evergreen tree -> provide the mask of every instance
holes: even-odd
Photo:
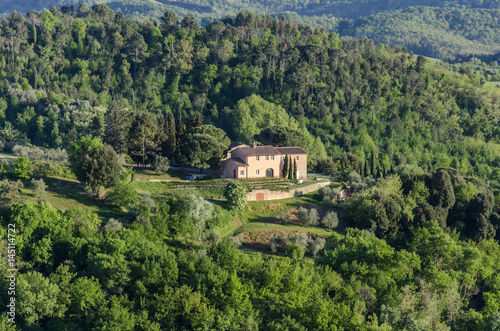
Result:
[[[176,156],[177,145],[175,120],[174,116],[172,112],[169,112],[167,116],[166,124],[167,126],[165,130],[166,131],[167,139],[165,143],[166,146],[163,149],[164,153],[166,153],[166,156],[170,158],[170,159],[174,159]]]
[[[294,159],[293,166],[293,179],[298,179],[297,176],[297,168],[296,159]]]
[[[288,154],[286,154],[284,158],[283,165],[282,174],[282,178],[287,178],[288,176],[288,169],[289,165],[288,160]]]
[[[167,135],[166,131],[167,127],[167,120],[165,115],[162,112],[157,115],[157,128],[155,137],[155,141],[158,146],[158,150],[163,156],[165,153],[164,148],[166,147]]]
[[[177,143],[176,146],[175,155],[179,154],[182,148],[182,142],[184,137],[185,127],[181,117],[179,117],[177,121],[176,130]]]
[[[111,145],[116,152],[120,154],[127,153],[128,151],[129,134],[133,119],[132,112],[125,108],[121,108],[119,105],[114,105],[106,114],[105,142],[110,145]]]
[[[367,158],[364,163],[364,176],[366,177],[370,176],[370,170],[369,161]]]
[[[444,207],[442,208],[448,209],[452,208],[455,203],[455,197],[453,185],[451,181],[450,175],[445,170],[441,170],[433,174],[431,181],[432,186],[431,195],[431,203],[435,206]]]
[[[376,167],[377,169],[377,164],[375,156],[375,151],[372,151],[371,158],[371,174],[375,177],[377,177],[377,172]]]
[[[198,112],[191,111],[189,115],[188,125],[187,126],[187,130],[203,125],[203,120],[201,114]]]
[[[292,162],[291,157],[289,157],[288,164],[289,164],[288,171],[288,179],[293,179],[293,166]]]

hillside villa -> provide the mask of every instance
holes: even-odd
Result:
[[[231,144],[225,157],[221,160],[222,176],[225,178],[242,179],[282,177],[282,172],[284,164],[284,159],[287,154],[289,156],[293,166],[293,160],[295,160],[297,167],[297,179],[302,180],[306,179],[307,175],[307,154],[301,147],[288,147],[256,146],[254,142],[252,147],[244,144],[236,143]]]

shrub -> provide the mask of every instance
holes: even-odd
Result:
[[[294,244],[289,244],[286,250],[285,255],[290,258],[296,260],[301,259],[304,257],[304,253],[302,247],[298,245]]]
[[[296,233],[295,236],[290,237],[289,239],[291,243],[298,245],[305,251],[307,249],[308,243],[307,243],[309,238],[306,233],[298,232],[300,233]]]
[[[307,253],[314,257],[316,256],[317,252],[324,248],[326,241],[326,240],[320,237],[314,238],[316,239],[308,238],[307,244],[308,243],[307,249]]]
[[[234,236],[232,232],[228,237],[229,241],[233,244],[235,248],[237,248],[241,246],[243,242],[244,237],[244,233],[241,233],[235,236]]]
[[[76,179],[76,176],[70,167],[64,164],[57,162],[45,162],[37,161],[33,166],[33,172],[38,175],[46,177],[50,176],[66,178],[71,179]]]
[[[324,217],[321,222],[322,225],[329,229],[333,229],[337,227],[339,222],[338,218],[337,213],[332,211],[332,212],[327,213]]]
[[[318,213],[316,209],[307,209],[303,207],[302,206],[299,210],[298,217],[299,221],[305,225],[306,226],[315,226],[319,224],[319,217]]]
[[[68,162],[68,155],[66,150],[58,148],[59,149],[45,149],[35,146],[32,147],[19,145],[15,145],[12,150],[14,154],[22,157],[26,157],[30,160],[52,161],[63,162]]]
[[[22,178],[28,179],[33,173],[31,167],[32,169],[32,164],[27,157],[22,157],[17,159],[14,163],[14,172],[17,177]]]
[[[138,195],[134,188],[130,185],[122,182],[111,188],[106,197],[106,200],[111,204],[118,207],[125,207],[130,204],[134,204],[138,199]]]
[[[45,191],[47,187],[47,186],[43,180],[44,179],[35,180],[37,179],[32,179],[31,182],[31,186],[32,184],[33,191],[36,197],[40,198],[40,199],[44,197],[46,192]]]
[[[156,155],[154,160],[153,162],[153,166],[155,170],[158,174],[166,174],[169,169],[170,163],[167,157],[163,157],[159,155]]]
[[[2,206],[7,208],[11,206],[15,203],[18,203],[22,201],[21,189],[25,186],[23,184],[20,180],[16,181],[3,180],[0,184],[0,202]]]
[[[0,175],[2,175],[8,173],[10,170],[10,165],[5,161],[1,161],[0,164]]]
[[[356,182],[361,182],[361,177],[357,172],[353,171],[348,175],[347,180],[349,183]]]
[[[113,218],[110,218],[104,228],[105,231],[115,231],[115,232],[123,228],[123,226],[121,222]]]
[[[235,181],[231,181],[231,182],[227,184],[226,188],[224,190],[224,195],[227,200],[227,204],[230,209],[238,209],[240,210],[245,208],[247,199],[246,192],[247,194],[247,190],[245,186],[239,182]]]
[[[288,223],[290,219],[290,215],[289,212],[282,212],[279,216],[280,221],[283,223]]]

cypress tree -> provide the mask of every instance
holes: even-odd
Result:
[[[191,111],[189,115],[188,123],[187,128],[188,130],[203,125],[203,122],[201,113],[197,112]]]
[[[167,156],[168,143],[167,142],[168,136],[166,131],[168,126],[167,124],[168,118],[164,115],[165,114],[161,112],[159,113],[158,113],[156,118],[157,122],[157,130],[155,138],[155,142],[158,143],[159,147],[159,151],[161,151],[161,155],[166,156]]]
[[[296,159],[294,159],[293,166],[293,179],[298,179],[297,176],[297,168]]]
[[[369,161],[368,159],[365,160],[364,169],[364,176],[366,176],[366,177],[370,176],[370,172]]]
[[[378,176],[377,175],[376,170],[376,166],[375,151],[372,151],[371,160],[371,172],[374,177]]]
[[[167,135],[167,139],[166,143],[167,143],[166,149],[167,157],[171,158],[175,158],[176,154],[177,147],[176,128],[174,116],[172,112],[169,112],[167,116],[166,125],[167,126],[165,130]]]
[[[288,170],[288,179],[293,179],[293,166],[291,161],[291,157],[289,157],[288,165],[289,163]]]
[[[284,162],[282,172],[282,178],[287,178],[288,176],[288,155],[287,153],[284,159]]]
[[[184,135],[185,127],[184,122],[183,124],[182,118],[179,118],[177,122],[176,133],[177,138],[177,142],[176,146],[175,155],[177,155],[180,151],[182,147],[182,140]]]

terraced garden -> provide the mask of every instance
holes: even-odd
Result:
[[[176,192],[188,190],[192,193],[199,195],[219,197],[223,197],[223,191],[226,186],[231,180],[225,179],[212,179],[214,180],[198,181],[182,181],[178,180],[170,181],[149,181],[131,182],[135,187],[140,190],[150,191],[152,193],[163,195],[166,191],[172,191]],[[294,181],[282,178],[266,178],[262,179],[254,179],[240,180],[247,187],[249,191],[257,189],[268,189],[272,191],[286,191],[295,184]]]

